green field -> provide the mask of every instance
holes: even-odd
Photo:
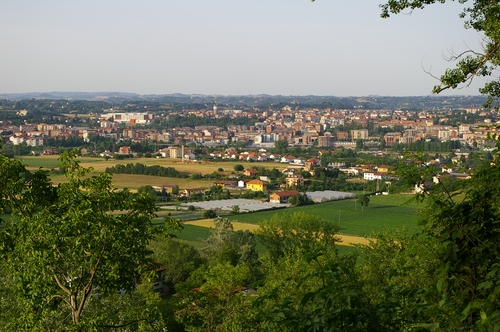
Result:
[[[302,211],[309,214],[317,215],[328,221],[336,222],[340,227],[340,233],[350,235],[365,236],[369,236],[374,232],[381,232],[387,229],[400,229],[405,228],[410,234],[415,233],[419,230],[418,223],[419,219],[418,212],[419,208],[423,208],[423,204],[419,204],[415,201],[407,202],[413,197],[409,195],[391,195],[387,196],[374,196],[370,198],[369,206],[363,209],[353,200],[336,201],[300,207],[277,211],[266,211],[228,216],[230,220],[257,224],[269,218],[276,213],[285,215],[297,211]]]

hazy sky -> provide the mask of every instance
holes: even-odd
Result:
[[[259,94],[359,96],[370,95],[429,95],[436,80],[425,73],[424,68],[439,76],[446,67],[454,66],[442,57],[452,50],[459,52],[469,48],[479,48],[481,36],[471,30],[465,30],[458,15],[462,6],[454,2],[434,5],[410,14],[381,19],[379,5],[384,0],[318,0],[313,3],[308,0],[77,0],[1,0],[0,8],[0,93],[67,91],[99,92],[103,91],[132,92],[146,94],[192,93],[234,95]],[[477,94],[477,84],[467,89],[456,90],[446,94]]]

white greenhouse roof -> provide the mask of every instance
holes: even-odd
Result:
[[[327,191],[324,191],[306,192],[307,197],[315,202],[325,202],[335,200],[339,200],[351,198],[356,198],[356,195],[352,193],[326,190]]]
[[[205,209],[206,210],[211,209],[216,210],[231,211],[234,205],[239,206],[241,212],[249,212],[279,208],[289,207],[289,204],[279,204],[266,202],[262,202],[257,200],[245,199],[232,199],[228,200],[219,200],[199,202],[182,203],[180,206],[194,206],[197,208]]]

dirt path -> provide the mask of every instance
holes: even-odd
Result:
[[[339,234],[341,241],[338,245],[347,246],[352,246],[356,244],[369,244],[369,239],[363,237]],[[214,227],[213,219],[205,219],[201,220],[198,220],[185,222],[185,224],[197,226],[210,228]],[[252,231],[256,230],[259,226],[255,224],[251,224],[238,222],[232,222],[234,230],[248,230]]]

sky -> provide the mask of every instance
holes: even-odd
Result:
[[[452,52],[461,52],[467,49],[480,49],[481,36],[476,31],[464,29],[463,22],[458,16],[463,6],[453,2],[432,5],[422,10],[381,19],[379,5],[382,0],[224,0],[6,0],[1,0],[0,8],[0,93],[69,91],[74,92],[127,92],[143,94],[167,94],[171,93],[233,95],[268,94],[272,95],[393,96],[410,96],[431,95],[432,87],[439,82],[425,71],[438,76],[454,64],[445,59]],[[480,83],[478,79],[469,88],[447,91],[444,95],[477,95]]]

